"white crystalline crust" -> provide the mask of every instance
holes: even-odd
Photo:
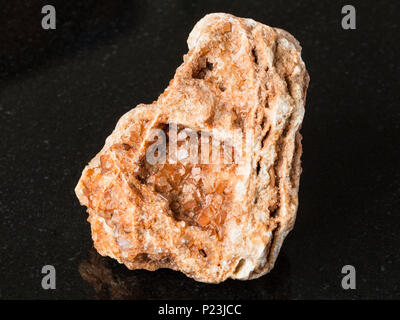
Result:
[[[284,239],[294,225],[298,202],[298,192],[300,172],[301,138],[299,131],[302,122],[309,78],[301,56],[301,48],[293,36],[285,31],[267,26],[249,19],[238,18],[224,13],[208,14],[197,23],[188,38],[189,50],[165,92],[153,104],[137,106],[122,117],[101,151],[86,167],[76,188],[76,193],[82,205],[87,206],[94,244],[100,254],[114,258],[131,269],[142,268],[152,270],[165,267],[180,271],[198,281],[217,283],[229,279],[251,279],[259,277],[272,269]],[[224,170],[219,174],[231,188],[219,196],[217,191],[206,194],[222,201],[221,210],[224,216],[214,229],[197,218],[178,217],[169,199],[150,183],[149,174],[140,179],[139,174],[143,168],[142,160],[147,148],[146,139],[151,129],[167,123],[174,123],[194,130],[212,132],[214,137],[223,140],[230,137],[236,128],[244,132],[254,131],[255,144],[250,151],[250,162],[235,166],[234,171]],[[192,173],[199,174],[199,168],[193,168]]]

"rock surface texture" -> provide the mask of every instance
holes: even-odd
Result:
[[[301,48],[295,38],[285,31],[267,26],[249,19],[238,18],[228,14],[218,13],[207,15],[197,23],[188,38],[189,51],[168,87],[157,101],[149,105],[140,104],[123,116],[99,153],[85,168],[75,191],[82,205],[87,206],[95,248],[101,255],[113,257],[131,269],[142,268],[152,270],[167,268],[178,270],[199,281],[217,283],[229,279],[251,279],[259,277],[272,269],[284,239],[294,225],[298,202],[298,192],[300,172],[301,138],[299,131],[303,119],[306,94],[309,78],[301,57]],[[202,143],[200,137],[206,136],[232,151],[230,159],[236,159],[235,155],[245,155],[241,161],[216,160],[209,163],[187,161],[187,150],[208,155],[216,149],[213,144]],[[146,157],[155,140],[151,129],[157,129],[165,133],[167,161],[153,164],[148,162]],[[194,148],[186,149],[189,130],[199,135]],[[170,145],[178,140],[176,155]],[[161,148],[155,155],[161,155]]]

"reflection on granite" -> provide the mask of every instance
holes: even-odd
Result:
[[[91,248],[86,259],[79,264],[79,271],[83,279],[93,286],[95,293],[93,299],[286,299],[290,297],[290,267],[289,262],[283,251],[272,272],[258,279],[249,281],[229,280],[220,284],[208,284],[196,282],[180,273],[171,270],[161,269],[154,272],[139,270],[132,271],[112,259],[103,257]]]

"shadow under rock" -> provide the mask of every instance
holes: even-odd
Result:
[[[132,271],[112,259],[103,257],[97,253],[95,249],[91,249],[87,257],[79,266],[79,271],[83,279],[93,286],[95,293],[92,299],[216,299],[286,299],[290,297],[290,264],[283,251],[278,259],[275,268],[268,274],[252,281],[228,280],[220,284],[209,284],[197,282],[181,273],[166,269],[162,269],[152,272],[144,270],[138,270]]]

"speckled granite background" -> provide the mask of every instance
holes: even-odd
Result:
[[[119,0],[51,1],[57,11],[57,30],[41,30],[41,8],[47,1],[7,1],[0,7],[0,165],[1,173],[0,196],[0,298],[35,299],[127,298],[154,299],[182,298],[215,299],[400,299],[400,190],[399,151],[400,117],[398,92],[399,56],[398,28],[399,6],[395,1],[271,1],[210,1],[123,1]],[[73,190],[84,166],[102,146],[120,116],[138,103],[151,103],[163,91],[187,50],[186,39],[195,22],[208,12],[224,11],[283,28],[294,34],[303,46],[303,57],[311,77],[303,127],[304,149],[299,211],[295,228],[285,242],[275,268],[270,274],[257,280],[244,282],[231,280],[219,285],[197,283],[176,272],[165,270],[155,272],[129,271],[108,258],[102,258],[93,251],[85,209],[79,205]],[[345,31],[341,28],[341,9],[344,4],[353,4],[357,10],[357,30]],[[357,289],[345,291],[341,287],[341,267],[347,264],[355,265],[357,272]],[[41,287],[41,267],[47,264],[54,265],[57,271],[57,289],[45,291]]]

